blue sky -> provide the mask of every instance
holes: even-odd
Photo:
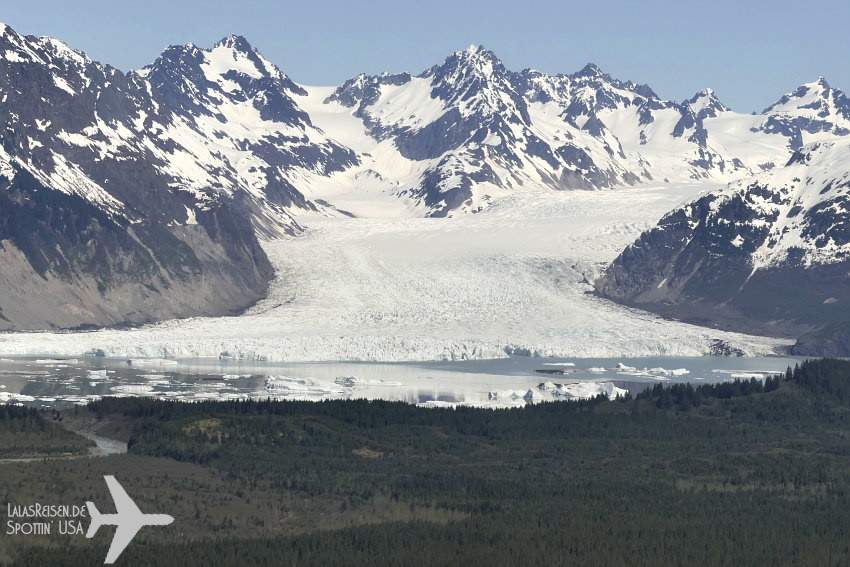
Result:
[[[149,64],[168,44],[194,43],[206,48],[230,33],[242,35],[298,83],[333,86],[361,72],[419,72],[444,59],[450,52],[478,43],[495,52],[509,69],[535,68],[550,73],[572,73],[591,61],[616,78],[647,83],[663,98],[681,100],[706,87],[713,87],[723,102],[739,112],[759,111],[798,85],[824,75],[833,86],[850,92],[850,3],[839,1],[730,1],[699,2],[684,0],[678,2],[587,0],[583,2],[530,0],[520,2],[423,0],[416,2],[377,0],[362,2],[331,0],[288,2],[233,0],[187,1],[146,0],[136,5],[118,0],[40,0],[35,8],[20,1],[2,8],[0,19],[20,33],[57,37],[98,60],[125,70]]]

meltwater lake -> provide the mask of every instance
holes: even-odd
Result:
[[[261,399],[265,398],[311,400],[350,398],[383,399],[434,406],[462,404],[489,407],[513,407],[544,400],[568,400],[602,393],[615,394],[628,389],[633,395],[657,383],[690,382],[696,384],[721,382],[726,380],[760,378],[783,371],[803,359],[780,357],[691,357],[605,358],[553,358],[515,356],[501,359],[406,363],[340,362],[286,363],[209,359],[119,359],[99,357],[60,358],[38,357],[0,357],[0,403],[16,403],[37,407],[62,409],[108,396],[142,396],[185,401]]]

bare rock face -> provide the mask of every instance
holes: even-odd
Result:
[[[119,216],[110,216],[78,196],[68,195],[44,187],[29,173],[21,170],[10,179],[0,175],[0,266],[0,329],[44,329],[143,323],[169,318],[214,314],[235,314],[265,295],[273,271],[249,224],[226,208],[199,212],[195,225],[170,225],[145,221],[130,222]]]

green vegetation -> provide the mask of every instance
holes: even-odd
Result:
[[[37,410],[29,408],[0,404],[0,459],[21,458],[36,458],[61,454],[73,455],[87,452],[91,443],[59,426],[58,422],[58,414],[45,414]]]
[[[89,407],[105,424],[113,420],[130,427],[129,454],[100,459],[1,465],[0,491],[17,503],[48,497],[55,488],[63,490],[63,502],[93,499],[111,509],[102,474],[116,474],[143,510],[173,514],[175,527],[144,530],[118,561],[128,565],[554,565],[850,565],[850,384],[850,361],[825,360],[803,363],[780,378],[715,385],[656,387],[632,399],[547,403],[514,410],[422,409],[401,403],[369,401],[176,403],[130,398],[105,399]],[[110,537],[29,540],[0,535],[0,565],[92,565],[101,563]]]
[[[726,399],[770,392],[778,389],[782,379],[780,376],[767,377],[764,381],[753,378],[749,380],[738,380],[718,384],[694,386],[689,383],[668,385],[658,384],[651,389],[644,391],[637,395],[637,400],[653,400],[658,409],[669,409],[673,407],[681,411],[686,411],[694,407],[698,407],[708,400],[713,399]]]

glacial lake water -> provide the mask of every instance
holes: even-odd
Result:
[[[718,357],[582,358],[578,359],[514,356],[502,359],[406,363],[342,362],[285,363],[208,359],[178,360],[152,359],[114,359],[99,357],[64,358],[12,357],[0,358],[0,402],[61,409],[107,396],[144,396],[187,401],[267,398],[316,400],[338,398],[360,398],[394,400],[412,403],[460,403],[492,407],[508,407],[524,405],[547,391],[552,391],[552,385],[583,383],[593,392],[591,384],[611,383],[634,394],[657,383],[691,382],[695,384],[714,383],[737,378],[763,377],[784,370],[802,359],[778,357]]]

